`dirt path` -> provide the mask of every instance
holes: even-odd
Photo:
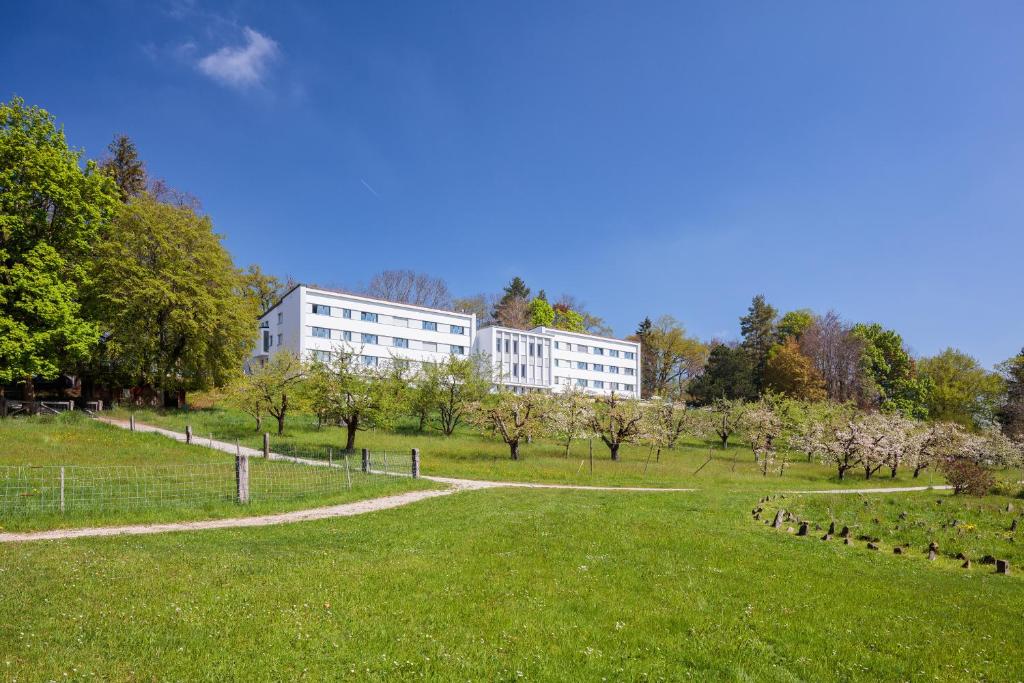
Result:
[[[934,486],[896,487],[864,488],[852,489],[810,490],[798,490],[784,491],[781,493],[790,494],[859,494],[882,493],[894,493],[915,492],[933,490],[950,490],[954,487],[947,485],[936,485]]]

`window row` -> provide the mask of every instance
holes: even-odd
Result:
[[[518,340],[506,339],[496,339],[496,350],[498,353],[505,352],[503,353],[516,355],[520,353],[520,346]],[[544,345],[540,342],[523,342],[523,351],[531,357],[544,358]]]
[[[619,358],[620,356],[620,351],[615,349],[608,349],[601,347],[555,341],[554,348],[557,349],[582,353],[588,353],[596,355],[607,355],[608,357]],[[621,356],[628,360],[635,360],[635,352],[629,351],[622,351]]]
[[[274,345],[275,341],[274,335],[267,330],[263,330],[263,340],[262,349],[264,353],[269,352]],[[276,334],[276,342],[278,346],[283,346],[283,334]]]
[[[618,391],[635,392],[635,384],[613,382],[601,380],[589,380],[580,378],[556,377],[554,382],[564,385],[572,385],[581,388],[604,389],[614,391]]]
[[[402,317],[386,315],[364,311],[360,312],[345,308],[313,303],[310,308],[313,314],[337,317],[348,319],[353,319],[354,314],[358,313],[358,319],[365,322],[388,324],[395,326],[435,331],[447,332],[452,334],[461,335],[467,334],[467,327],[460,325],[441,324],[433,321],[417,320]]]
[[[635,368],[631,367],[623,367],[598,363],[590,363],[583,361],[571,361],[564,359],[554,359],[555,367],[574,368],[580,370],[588,370],[596,372],[607,372],[613,374],[623,374],[631,376],[635,375]]]
[[[444,351],[447,346],[449,352],[456,355],[466,355],[466,349],[465,345],[449,345],[430,342],[397,337],[382,337],[376,334],[364,333],[354,333],[350,331],[335,330],[315,326],[311,327],[311,336],[317,338],[349,342],[357,341],[362,344],[390,346],[398,348],[413,349],[433,352]]]

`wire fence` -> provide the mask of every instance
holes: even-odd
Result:
[[[292,456],[323,460],[322,466],[251,457],[242,458],[246,464],[244,478],[239,472],[239,462],[138,466],[0,466],[0,518],[48,513],[65,513],[150,509],[170,507],[189,508],[221,503],[285,501],[329,496],[354,489],[382,488],[390,480],[381,474],[399,474],[396,460],[381,456],[368,458],[369,467],[364,467],[362,455],[335,454],[326,448],[321,459],[309,451]],[[405,460],[405,474],[409,473],[409,456]]]

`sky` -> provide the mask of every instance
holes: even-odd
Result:
[[[849,322],[878,322],[899,331],[915,355],[931,355],[953,345],[991,366],[1024,347],[1024,4],[1017,2],[434,2],[99,2],[9,3],[0,42],[0,100],[16,95],[51,112],[85,156],[99,158],[116,132],[135,140],[151,174],[198,197],[239,265],[257,263],[268,272],[326,285],[358,287],[383,268],[409,268],[445,278],[456,295],[496,292],[516,274],[551,297],[571,292],[624,337],[646,316],[672,315],[699,338],[738,338],[738,319],[758,292],[779,309],[837,310]]]

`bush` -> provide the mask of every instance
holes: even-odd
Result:
[[[962,457],[945,458],[941,463],[941,469],[949,484],[953,486],[955,495],[965,493],[978,496],[983,496],[990,492],[995,482],[994,474],[981,464],[971,459]]]

